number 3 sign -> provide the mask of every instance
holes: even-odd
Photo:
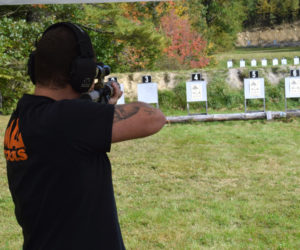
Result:
[[[151,76],[149,75],[145,76],[142,77],[142,82],[145,83],[151,83],[152,81]]]

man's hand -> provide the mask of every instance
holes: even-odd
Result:
[[[123,93],[120,88],[119,84],[116,82],[112,82],[111,87],[112,85],[113,89],[114,95],[110,97],[109,102],[107,103],[115,105],[120,97],[121,97]]]

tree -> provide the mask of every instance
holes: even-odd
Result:
[[[134,22],[125,16],[125,10],[120,8],[120,4],[93,4],[81,5],[44,5],[0,6],[0,48],[0,91],[3,97],[3,107],[2,111],[6,113],[10,112],[15,107],[16,101],[24,92],[28,92],[32,86],[26,71],[26,66],[29,55],[34,48],[35,42],[46,28],[53,23],[63,21],[70,21],[84,26],[90,36],[97,55],[97,59],[111,66],[113,72],[118,72],[131,71],[145,69],[151,69],[155,62],[162,52],[165,43],[164,36],[159,33],[151,21],[140,23]]]
[[[228,50],[233,48],[235,43],[238,32],[242,31],[243,23],[246,17],[245,10],[243,3],[239,0],[217,0],[213,1],[207,0],[190,0],[185,2],[188,7],[188,15],[191,21],[192,26],[200,33],[204,35],[202,36],[207,40],[210,51],[208,52],[221,51]]]
[[[114,70],[119,72],[140,70],[145,69],[152,69],[155,62],[162,52],[165,45],[164,37],[156,29],[152,22],[148,20],[140,21],[133,15],[129,19],[127,16],[128,11],[132,11],[131,9],[127,11],[127,5],[113,4],[96,4],[94,5],[84,5],[84,9],[86,17],[86,26],[94,27],[94,30],[101,30],[101,33],[95,32],[90,32],[91,37],[97,54],[100,60],[110,65]]]
[[[174,58],[182,64],[186,65],[192,68],[200,68],[208,65],[209,61],[205,53],[206,43],[201,37],[198,33],[192,30],[187,18],[180,17],[176,15],[174,10],[172,10],[169,15],[165,16],[161,19],[161,23],[162,29],[165,32],[166,36],[170,38],[170,45],[164,50],[169,58]]]

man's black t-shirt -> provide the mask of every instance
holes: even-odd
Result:
[[[9,186],[15,205],[15,211],[17,219],[23,230],[25,250],[45,249],[54,250],[125,249],[123,243],[118,220],[112,182],[110,163],[106,153],[110,151],[114,105],[105,105],[84,100],[69,100],[55,101],[47,97],[28,95],[24,95],[18,104],[17,110],[13,114],[6,130],[4,148],[7,161],[7,169]]]

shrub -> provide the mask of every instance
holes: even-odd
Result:
[[[216,109],[220,109],[225,107],[231,109],[231,108],[240,107],[243,103],[243,93],[241,90],[235,89],[229,86],[223,78],[215,77],[208,85],[207,89],[208,95],[208,106],[211,108]]]

